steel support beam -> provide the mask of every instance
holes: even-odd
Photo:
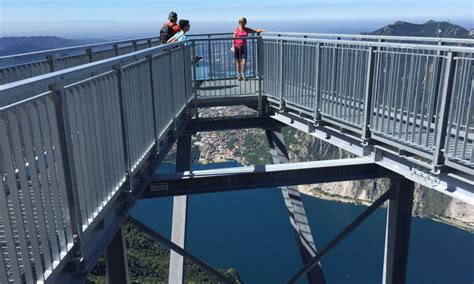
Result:
[[[185,248],[186,233],[187,199],[186,194],[181,196],[175,196],[173,202],[172,230],[171,237],[171,241],[183,249]],[[190,170],[191,164],[191,135],[183,135],[178,138],[177,146],[176,165],[176,171],[179,172]],[[171,250],[170,255],[169,280],[170,284],[184,283],[184,260],[183,256]]]
[[[112,198],[102,211],[99,218],[101,221],[85,231],[89,236],[84,243],[84,255],[85,263],[81,266],[81,270],[72,272],[66,268],[54,270],[45,283],[84,283],[88,275],[92,270],[99,259],[102,256],[111,240],[119,229],[128,214],[135,205],[139,198],[144,192],[148,186],[148,182],[151,175],[155,172],[157,167],[162,163],[174,143],[184,130],[187,122],[187,117],[184,113],[178,117],[177,130],[171,124],[162,136],[162,143],[156,146],[157,149],[152,148],[149,153],[149,156],[145,158],[146,162],[142,164],[139,171],[136,172],[132,178],[137,181],[132,183],[132,188],[124,192],[118,192],[119,198]]]
[[[319,253],[314,257],[301,269],[294,275],[290,279],[287,283],[297,283],[298,279],[310,271],[313,267],[317,265],[322,258],[324,256],[332,249],[336,246],[345,238],[351,233],[361,224],[373,213],[386,201],[390,198],[392,194],[392,190],[389,189],[383,194],[366,209],[355,219],[347,226],[333,239],[325,246],[321,249]]]
[[[267,165],[207,170],[191,171],[176,173],[166,173],[156,174],[150,180],[148,188],[140,198],[152,198],[181,195],[197,194],[271,187],[334,182],[352,180],[370,179],[386,177],[398,177],[398,174],[385,169],[377,165],[368,158],[352,158],[354,159],[333,160],[272,165]]]
[[[289,219],[294,231],[303,263],[305,264],[317,254],[316,248],[302,200],[299,192],[297,186],[283,186],[280,187],[288,212]],[[270,130],[266,130],[266,134],[272,158],[274,164],[283,164],[290,163],[289,156],[285,144],[281,128],[277,128]],[[306,274],[309,283],[326,283],[323,271],[320,263],[317,264],[310,272]]]
[[[214,107],[218,106],[220,107],[225,106],[229,106],[244,105],[258,110],[258,96],[254,95],[243,96],[237,95],[239,96],[211,97],[213,98],[200,98],[194,99],[192,103],[195,104],[198,108],[207,107]]]
[[[122,227],[116,232],[116,233],[112,240],[107,247],[105,256],[106,266],[107,279],[108,283],[115,284],[128,283],[128,268],[126,252],[126,245],[123,233]]]
[[[411,180],[404,179],[391,179],[390,189],[393,193],[390,198],[387,214],[387,221],[385,243],[385,252],[383,274],[383,283],[388,284],[401,283],[405,283],[406,279],[406,275],[408,254],[412,213],[414,184]]]
[[[223,117],[211,118],[204,118],[194,119],[190,120],[187,127],[185,131],[186,134],[193,134],[197,132],[217,131],[226,130],[242,129],[259,128],[266,129],[273,128],[276,123],[281,124],[269,117],[239,116],[241,117],[221,118]]]

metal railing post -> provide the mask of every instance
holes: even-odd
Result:
[[[50,72],[54,72],[56,70],[55,61],[55,54],[51,53],[51,54],[46,55],[46,59],[50,68]]]
[[[281,40],[283,41],[280,41],[280,89],[280,109],[284,108],[285,104],[284,100],[285,94],[285,83],[284,78],[285,80],[284,63],[284,52],[285,40]]]
[[[337,86],[338,76],[337,67],[339,59],[339,49],[338,51],[339,44],[336,43],[334,46],[333,58],[332,63],[333,70],[332,71],[332,79],[331,92],[330,96],[332,96],[332,98],[328,98],[333,101],[333,105],[337,100],[337,96],[338,94],[336,88],[337,90]],[[335,41],[338,41],[342,38],[336,37]],[[334,115],[334,113],[331,114]]]
[[[196,101],[198,96],[197,91],[198,93],[197,84],[197,62],[194,61],[194,58],[196,58],[196,44],[195,40],[192,40],[192,48],[193,68],[193,89],[194,103],[195,113],[195,117],[198,118],[199,114],[198,112],[197,101]]]
[[[362,134],[363,144],[367,144],[370,137],[370,129],[369,129],[372,110],[372,100],[373,94],[372,87],[373,89],[374,69],[374,47],[370,45],[368,52],[367,75],[365,86],[364,102],[363,117]]]
[[[118,56],[119,54],[119,49],[118,44],[114,44],[113,47],[113,48],[115,52],[115,56]]]
[[[257,76],[258,55],[258,37],[255,43],[255,39],[252,39],[251,42],[254,43],[253,46],[254,54],[253,59],[254,59],[252,63],[252,70],[253,76]],[[247,74],[244,75],[247,76]],[[254,36],[253,34],[252,36]],[[257,50],[255,50],[256,48]]]
[[[154,76],[154,69],[153,71],[154,62],[153,55],[146,56],[149,63],[150,80],[151,86],[151,97],[152,101],[153,119],[154,135],[155,139],[155,143],[158,143],[158,137],[156,121],[156,114],[155,95]],[[156,150],[158,151],[158,146]]]
[[[93,52],[92,48],[87,48],[86,51],[86,53],[89,59],[89,62],[93,62],[94,60]]]
[[[148,47],[152,47],[153,45],[152,40],[150,39],[147,40]]]
[[[189,108],[187,94],[187,77],[186,70],[187,66],[186,62],[186,52],[185,48],[187,48],[183,45],[182,47],[181,45],[182,54],[183,66],[184,92],[185,108],[186,114],[189,114]]]
[[[174,93],[173,78],[171,77],[170,87],[172,102],[172,107],[173,111],[176,111],[176,105]],[[173,64],[172,59],[172,50],[171,48],[166,52],[169,57],[169,70],[172,75],[174,72]],[[177,128],[177,120],[176,113],[174,113],[173,118],[173,125],[175,131]]]
[[[59,144],[54,146],[58,148],[61,156],[57,163],[61,163],[64,173],[65,188],[67,197],[67,203],[69,210],[74,247],[71,251],[71,261],[75,270],[78,270],[83,260],[84,251],[83,244],[80,242],[84,239],[82,227],[83,223],[79,199],[76,177],[74,173],[74,159],[72,138],[68,129],[70,124],[69,121],[67,105],[65,98],[64,88],[61,82],[49,87],[50,90],[56,94],[53,97],[56,116],[56,121],[58,132]]]
[[[445,68],[443,89],[441,94],[441,98],[439,116],[438,123],[435,127],[435,131],[439,132],[435,134],[436,138],[434,142],[433,167],[433,172],[438,172],[439,169],[444,162],[444,157],[443,153],[447,138],[447,129],[450,111],[451,100],[455,76],[456,62],[455,58],[456,54],[452,52],[448,52],[446,60],[446,68]]]
[[[122,139],[125,162],[126,176],[129,181],[129,186],[124,190],[130,190],[131,164],[131,160],[128,147],[128,131],[126,114],[123,90],[123,73],[122,66],[119,64],[113,67],[117,74],[118,89],[119,97],[120,113],[120,117],[122,132]]]
[[[139,50],[138,49],[138,45],[136,41],[133,41],[132,44],[135,51]]]
[[[321,45],[323,45],[319,42],[318,41],[317,46],[316,63],[315,77],[315,82],[314,103],[314,117],[315,121],[317,121],[321,120],[321,95],[320,91],[321,77],[321,52],[322,50]]]
[[[213,69],[212,63],[213,63],[212,59],[211,44],[211,37],[212,36],[208,35],[208,58],[209,62],[208,75],[208,79],[212,79]]]
[[[264,67],[263,60],[264,60],[263,55],[263,40],[261,36],[260,35],[257,39],[257,69],[258,75],[257,73],[258,83],[258,108],[259,116],[263,116],[263,65]]]

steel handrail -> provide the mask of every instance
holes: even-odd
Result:
[[[325,38],[344,39],[342,38],[351,39],[364,40],[368,39],[373,40],[399,41],[420,42],[430,42],[442,45],[447,43],[460,44],[474,44],[474,39],[464,38],[449,38],[427,37],[403,36],[377,35],[352,34],[314,33],[283,32],[282,32],[267,32],[266,35],[282,37],[306,37]]]
[[[111,45],[115,45],[143,41],[154,40],[158,40],[160,37],[143,37],[145,38],[125,39],[127,40],[110,41],[99,43],[82,45],[69,47],[60,48],[44,50],[26,53],[3,56],[0,56],[0,63],[5,63],[17,60],[20,60],[29,57],[54,54],[62,52],[69,52],[84,49],[92,48]]]
[[[73,67],[34,77],[5,84],[0,86],[0,98],[3,99],[13,96],[15,93],[27,91],[36,88],[47,87],[52,84],[66,81],[68,79],[74,78],[83,75],[89,74],[101,68],[112,68],[113,66],[134,60],[143,59],[151,55],[156,55],[160,53],[165,54],[164,52],[171,49],[185,45],[188,41],[184,41],[171,44],[158,46],[110,58]]]

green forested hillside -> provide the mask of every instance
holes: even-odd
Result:
[[[163,248],[152,238],[128,222],[125,222],[123,226],[124,233],[127,245],[127,253],[130,281],[133,283],[167,283],[168,278],[169,260],[169,250]],[[187,261],[185,263],[185,283],[216,283],[218,282],[203,269]],[[89,283],[106,283],[106,268],[104,258],[101,258],[88,279]],[[240,277],[235,269],[218,269],[222,272],[230,279],[234,280],[236,283],[240,283]]]

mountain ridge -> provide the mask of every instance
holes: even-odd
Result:
[[[417,24],[404,21],[397,21],[392,24],[387,25],[372,32],[366,34],[375,35],[404,36],[431,37],[463,38],[471,38],[470,32],[466,29],[458,25],[454,24],[444,21],[438,21],[430,20],[422,24]]]
[[[0,56],[4,56],[38,51],[43,50],[51,49],[68,47],[101,42],[106,41],[102,39],[93,39],[95,38],[87,39],[70,39],[54,36],[22,36],[20,37],[0,37]]]

